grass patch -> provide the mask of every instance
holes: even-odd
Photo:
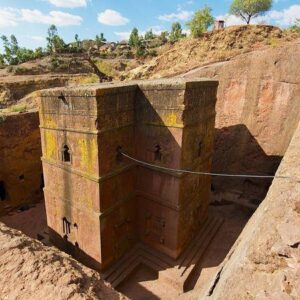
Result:
[[[99,60],[95,62],[96,65],[100,71],[109,76],[114,77],[115,73],[115,72],[112,66],[108,63],[102,60]]]
[[[25,106],[27,105],[18,105],[11,107],[10,111],[12,112],[16,112],[21,113],[26,112],[27,107]]]
[[[99,79],[97,75],[91,75],[89,76],[81,77],[77,80],[78,84],[88,84],[99,83]]]

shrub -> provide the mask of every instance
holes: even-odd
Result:
[[[214,19],[211,13],[211,8],[207,7],[203,8],[203,9],[196,11],[191,21],[187,23],[187,25],[190,29],[191,33],[193,37],[200,37],[203,33],[207,31],[209,27],[213,24],[214,20]]]
[[[156,57],[158,54],[156,50],[152,49],[150,51],[149,49],[149,53],[148,51],[149,56],[154,57]]]

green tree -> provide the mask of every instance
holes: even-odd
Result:
[[[47,48],[50,53],[55,52],[54,41],[55,36],[59,35],[58,34],[58,32],[56,27],[53,23],[48,29],[48,35],[46,39],[47,41]]]
[[[210,8],[206,6],[203,9],[196,11],[191,21],[186,24],[189,28],[193,37],[200,37],[203,33],[207,31],[210,26],[214,23],[214,19],[211,13],[212,12],[211,8]]]
[[[42,48],[39,48],[34,51],[30,49],[27,49],[23,47],[19,47],[19,45],[17,39],[14,35],[11,35],[9,40],[4,34],[1,38],[1,39],[3,43],[4,50],[4,54],[2,56],[2,60],[4,64],[6,63],[10,65],[16,65],[36,58],[41,57],[44,55]]]
[[[295,24],[291,26],[287,29],[290,30],[299,34],[300,34],[300,19],[296,19],[294,23]]]
[[[170,34],[170,38],[169,38],[171,42],[175,42],[184,37],[186,37],[186,36],[182,31],[182,27],[180,23],[178,22],[176,22],[172,24],[172,26]]]
[[[95,40],[97,45],[100,46],[105,42],[107,41],[104,36],[104,33],[100,33],[100,37],[99,35],[96,35],[96,39]]]
[[[22,48],[18,48],[17,53],[16,51],[17,62],[18,64],[23,63],[27,61],[32,60],[34,57],[34,51],[30,49]]]
[[[82,49],[82,44],[79,38],[79,35],[77,34],[76,33],[74,38],[75,40],[75,52],[80,52]]]
[[[5,60],[4,55],[0,53],[0,68],[4,66],[5,66]]]
[[[47,43],[47,48],[49,52],[50,53],[63,52],[65,48],[65,43],[62,38],[58,35],[58,32],[56,26],[52,24],[49,28],[48,30]]]
[[[39,47],[35,49],[34,53],[34,57],[35,59],[42,58],[44,56],[44,52],[42,47]]]
[[[150,30],[145,33],[145,35],[144,39],[147,40],[152,40],[156,37],[151,28]]]
[[[3,43],[4,50],[4,54],[3,56],[6,62],[10,65],[17,65],[19,62],[17,56],[17,52],[19,47],[18,44],[16,37],[13,35],[10,36],[10,42],[6,35],[2,35],[1,38],[1,39]]]
[[[159,34],[159,38],[163,44],[166,43],[167,43],[169,35],[169,32],[167,31],[162,31],[160,35]]]
[[[14,55],[16,55],[19,49],[19,47],[17,39],[15,36],[16,35],[11,35],[10,38],[10,44],[11,50]]]
[[[140,47],[141,43],[141,39],[139,35],[139,32],[137,28],[133,28],[133,29],[130,35],[129,40],[129,45],[134,48],[136,48]]]
[[[266,12],[271,9],[273,2],[272,0],[234,0],[231,5],[230,9],[230,13],[242,19],[248,24],[250,24],[251,19],[259,16],[264,14]]]

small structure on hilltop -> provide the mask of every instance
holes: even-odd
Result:
[[[218,82],[212,80],[186,81],[182,79],[175,79],[122,84],[109,84],[47,90],[42,92],[40,115],[43,156],[42,160],[45,180],[45,194],[47,217],[51,240],[54,244],[67,251],[88,265],[101,270],[106,269],[134,247],[139,241],[174,259],[178,258],[207,219],[211,179],[207,176],[197,176],[139,165],[122,154],[126,153],[138,159],[160,167],[208,172],[211,170],[216,96]]]
[[[215,20],[214,25],[214,30],[218,30],[226,28],[225,27],[225,21],[223,20]]]

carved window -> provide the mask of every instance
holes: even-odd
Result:
[[[2,201],[6,200],[6,195],[7,197],[6,192],[5,185],[4,181],[0,181],[0,201]]]
[[[161,161],[162,158],[161,147],[158,143],[155,147],[154,156],[154,160],[157,161]]]
[[[62,152],[62,161],[64,162],[71,163],[71,152],[69,146],[65,144],[63,147]]]
[[[67,235],[71,233],[71,224],[67,219],[65,216],[62,221],[63,221],[63,232],[66,236]]]
[[[198,148],[197,153],[198,157],[200,157],[202,153],[202,151],[203,145],[201,140],[198,144]]]

